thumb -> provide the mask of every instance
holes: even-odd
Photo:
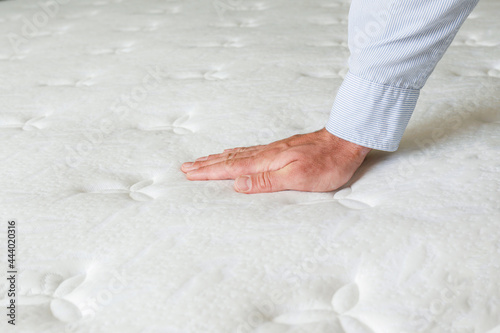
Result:
[[[286,174],[284,170],[280,169],[275,171],[265,171],[265,172],[239,176],[235,181],[234,187],[237,192],[244,193],[261,193],[281,191],[288,189],[287,184]]]

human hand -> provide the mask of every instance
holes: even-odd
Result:
[[[244,193],[254,193],[273,192],[285,190],[292,190],[318,192],[326,192],[334,190],[347,183],[371,149],[347,141],[334,136],[324,128],[316,132],[294,136],[265,145],[240,148],[226,149],[223,153],[211,155],[199,158],[194,162],[184,163],[181,168],[189,180],[210,180],[235,179],[234,187],[236,191]]]

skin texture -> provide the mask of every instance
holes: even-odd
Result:
[[[227,149],[221,153],[198,158],[195,162],[187,162],[182,165],[181,169],[189,180],[210,180],[235,179],[234,187],[237,192],[246,193],[259,193],[291,190],[317,192],[325,192],[332,191],[347,183],[371,149],[344,140],[333,135],[324,128],[315,132],[294,136],[265,145]]]

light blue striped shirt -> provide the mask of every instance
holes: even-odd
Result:
[[[387,151],[396,151],[419,96],[419,92],[452,41],[460,27],[479,0],[352,0],[349,16],[349,47],[351,54],[349,61],[349,70],[337,94],[326,128],[331,133],[348,141],[370,148]]]

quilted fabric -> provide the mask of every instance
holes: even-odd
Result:
[[[210,332],[411,333],[418,332],[491,333],[500,331],[500,143],[499,128],[500,29],[498,0],[481,0],[423,90],[424,91],[397,153],[372,152],[349,184],[333,193],[286,192],[245,196],[232,191],[232,181],[188,182],[179,169],[182,162],[233,147],[260,144],[321,128],[326,123],[335,93],[346,73],[348,0],[287,1],[283,0],[69,0],[47,1],[0,1],[0,142],[0,231],[5,241],[8,219],[17,220],[18,314],[15,331],[2,314],[1,332],[134,332],[149,333]],[[1,306],[8,304],[6,279],[0,283]],[[2,272],[7,270],[6,252],[0,253]]]

